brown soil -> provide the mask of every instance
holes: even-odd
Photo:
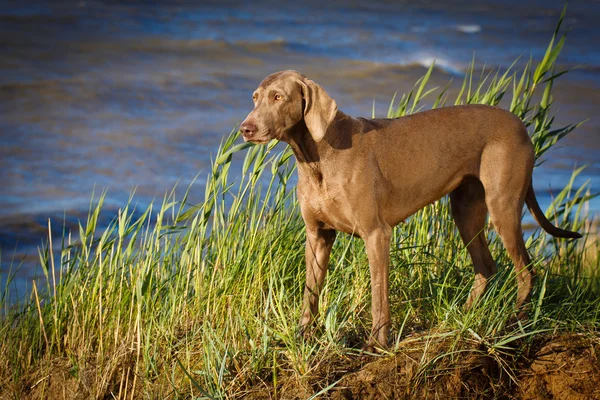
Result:
[[[549,342],[537,351],[533,360],[525,371],[521,375],[521,384],[517,393],[519,398],[560,399],[600,399],[600,346],[598,340],[593,344],[576,336],[562,337]]]
[[[94,360],[90,360],[79,368],[74,368],[72,362],[67,358],[57,358],[43,363],[31,373],[23,377],[19,385],[15,387],[8,387],[5,392],[0,384],[0,399],[11,398],[38,400],[47,399],[57,400],[61,399],[68,400],[105,399],[124,398],[123,394],[130,394],[134,377],[134,370],[133,353],[127,349],[123,350],[103,365],[99,365]]]
[[[571,334],[553,337],[539,337],[530,345],[527,354],[501,354],[481,348],[477,349],[459,346],[460,351],[451,356],[445,356],[451,343],[432,343],[421,337],[407,338],[397,355],[373,359],[368,356],[356,356],[319,366],[311,376],[304,379],[292,377],[282,377],[277,387],[251,388],[239,397],[247,399],[307,399],[335,382],[333,387],[316,397],[339,400],[354,399],[566,399],[600,399],[600,338]]]
[[[452,342],[448,340],[427,340],[425,334],[405,338],[396,355],[376,357],[354,354],[345,355],[319,363],[308,377],[300,378],[295,373],[280,371],[276,388],[266,379],[259,384],[236,392],[234,398],[252,399],[306,399],[317,394],[317,398],[337,400],[356,399],[587,399],[600,399],[600,335],[566,334],[558,336],[537,336],[532,343],[520,342],[518,348],[527,349],[521,355],[509,352],[499,353],[482,347],[474,348],[472,342],[465,342],[454,346],[453,356],[448,354]],[[67,399],[106,398],[131,391],[133,374],[128,374],[134,366],[131,359],[111,370],[109,375],[102,377],[94,374],[94,368],[75,372],[68,369],[69,363],[67,359],[54,361],[21,383],[20,391],[7,390],[21,399]],[[160,398],[172,398],[173,391],[145,386],[143,390],[136,391],[134,398],[140,398],[151,393],[163,392]]]

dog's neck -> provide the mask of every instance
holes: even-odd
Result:
[[[324,137],[318,142],[314,140],[305,123],[301,121],[290,131],[285,139],[292,149],[297,160],[299,173],[314,178],[319,182],[323,180],[324,171],[323,164],[326,159],[328,154],[340,148],[345,148],[344,140],[339,133],[343,131],[342,125],[350,118],[338,109],[336,116],[330,125]]]
[[[323,172],[321,162],[322,153],[324,149],[319,149],[323,146],[316,142],[315,142],[305,125],[302,121],[299,127],[293,131],[286,141],[290,146],[296,158],[300,177],[305,176],[318,181],[321,182],[323,177]]]

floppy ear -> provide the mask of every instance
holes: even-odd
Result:
[[[311,135],[316,142],[320,141],[324,137],[329,126],[333,120],[338,110],[336,102],[332,99],[320,85],[309,79],[305,79],[301,82],[303,89],[303,97],[305,101],[304,114],[304,121]]]

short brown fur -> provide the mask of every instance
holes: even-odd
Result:
[[[331,250],[337,231],[359,236],[365,241],[371,276],[373,325],[367,348],[373,350],[375,346],[386,347],[390,324],[389,291],[389,253],[392,228],[423,207],[449,194],[453,217],[474,263],[475,281],[466,305],[471,306],[483,293],[489,279],[496,271],[483,229],[488,213],[514,264],[518,283],[517,308],[524,314],[532,291],[533,273],[522,235],[521,214],[524,202],[545,231],[559,237],[578,238],[580,234],[555,227],[545,217],[536,200],[531,181],[535,155],[531,141],[521,120],[507,110],[483,105],[469,105],[441,108],[395,119],[375,119],[353,118],[338,110],[335,102],[319,85],[295,71],[281,71],[266,77],[253,96],[255,107],[240,127],[245,140],[261,144],[277,138],[291,146],[298,162],[298,197],[306,227],[306,284],[300,325],[305,332],[318,310],[318,299],[325,278]]]

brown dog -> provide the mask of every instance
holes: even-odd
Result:
[[[372,291],[372,330],[368,347],[386,346],[390,322],[388,291],[390,239],[392,228],[420,209],[450,193],[452,214],[473,261],[475,272],[475,281],[467,302],[468,307],[484,292],[488,279],[497,271],[483,232],[488,210],[494,226],[514,263],[518,284],[517,309],[527,304],[532,290],[533,276],[521,229],[521,215],[524,202],[543,229],[556,237],[579,238],[580,234],[556,228],[546,219],[537,202],[531,182],[534,159],[534,149],[523,122],[507,110],[483,105],[469,105],[441,108],[396,119],[375,119],[353,118],[338,110],[336,103],[322,87],[295,71],[280,71],[265,78],[253,95],[255,107],[240,127],[244,140],[263,144],[273,139],[287,142],[292,148],[298,163],[298,197],[306,227],[306,284],[300,324],[304,331],[318,311],[318,300],[328,266],[331,249],[338,231],[359,236],[365,241],[370,267]]]

